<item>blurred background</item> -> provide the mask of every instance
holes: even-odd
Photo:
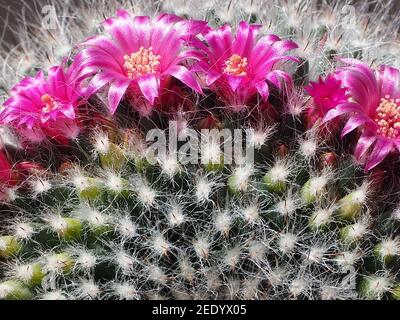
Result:
[[[43,6],[52,2],[51,0],[0,0],[0,41],[4,41],[16,44],[16,40],[13,31],[17,22],[16,17],[20,15],[22,11],[25,10],[25,15],[27,20],[36,18],[41,11]],[[370,1],[372,9],[374,1],[389,5],[393,8],[393,13],[400,9],[400,0],[377,0],[373,1]],[[337,3],[343,2],[343,4],[348,4],[349,0],[336,0]],[[73,2],[79,2],[84,0],[66,0]],[[367,1],[365,0],[355,0],[351,2],[354,3],[358,1]],[[400,19],[398,19],[399,28],[400,30]],[[66,1],[64,0],[52,0],[54,1]],[[270,0],[264,0],[266,3]],[[287,0],[292,1],[295,3],[295,0]],[[314,0],[317,1],[325,1],[323,0]],[[164,0],[167,1],[174,1],[172,0]]]

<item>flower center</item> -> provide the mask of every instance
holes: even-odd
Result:
[[[125,62],[124,67],[128,77],[132,79],[135,79],[146,74],[154,73],[158,70],[160,63],[161,55],[154,55],[152,47],[145,49],[144,47],[140,47],[139,51],[135,52],[130,55],[125,55],[124,58]]]
[[[247,75],[247,70],[248,62],[247,58],[243,58],[239,55],[238,54],[234,54],[226,61],[225,62],[225,66],[223,70],[226,74],[237,76],[243,76]]]
[[[379,106],[376,111],[376,115],[375,120],[378,126],[377,133],[382,135],[389,139],[396,138],[400,135],[400,99],[393,99],[389,96],[385,96],[385,98],[382,98]]]
[[[44,94],[41,98],[42,101],[44,105],[41,110],[45,113],[47,113],[55,110],[59,108],[60,106],[59,102],[57,102],[54,98],[47,94]]]

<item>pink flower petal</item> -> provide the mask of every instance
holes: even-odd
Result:
[[[209,87],[210,86],[215,82],[222,76],[221,74],[217,72],[210,71],[206,73],[206,83]]]
[[[362,114],[357,114],[353,116],[347,121],[347,122],[341,134],[342,139],[343,137],[357,128],[367,123],[371,123],[374,125],[376,124],[368,117]]]
[[[283,71],[279,70],[276,70],[269,73],[268,74],[266,78],[272,83],[279,89],[281,90],[282,88],[282,83],[284,83],[288,88],[292,86],[292,77],[287,73]]]
[[[18,133],[26,139],[31,143],[41,143],[46,137],[46,136],[41,128],[33,127],[22,127],[17,129]]]
[[[262,37],[258,40],[258,44],[262,44],[263,46],[267,46],[267,47],[272,45],[273,44],[278,41],[281,41],[281,38],[279,36],[272,34],[270,34]]]
[[[230,58],[232,54],[232,47],[233,39],[230,25],[225,25],[220,28],[216,30],[212,30],[204,36],[207,41],[213,54],[208,57],[211,59],[212,67],[217,69],[221,68],[223,62]]]
[[[134,34],[135,41],[137,41],[139,47],[142,46],[145,48],[149,48],[151,46],[150,41],[153,31],[152,23],[151,22],[150,17],[146,16],[136,16],[133,20],[134,32],[133,36]]]
[[[119,46],[124,52],[124,53],[129,54],[138,51],[139,45],[137,38],[134,37],[135,31],[133,27],[133,20],[130,16],[128,12],[124,10],[117,10],[117,18],[111,18],[104,21],[104,27],[107,32],[111,34],[113,38]]]
[[[63,114],[68,118],[72,120],[75,119],[75,111],[74,106],[70,104],[67,104],[59,111]]]
[[[266,82],[262,81],[257,84],[256,85],[257,90],[262,97],[265,101],[268,99],[270,93],[268,84]]]
[[[358,141],[355,150],[354,155],[357,160],[360,160],[365,154],[371,146],[376,140],[377,139],[376,135],[369,131],[365,131],[361,136]]]
[[[102,61],[103,63],[107,62],[108,65],[112,66],[117,69],[119,66],[119,69],[123,68],[125,52],[111,40],[104,36],[96,36],[88,39],[79,45],[87,47],[86,61],[82,61],[84,65],[88,64],[92,65],[97,62],[101,62],[101,60],[106,59],[106,61]]]
[[[368,83],[369,80],[361,73],[356,71],[344,71],[338,74],[338,75],[343,84],[344,87],[348,88],[349,94],[353,100],[362,105],[365,112],[371,115],[374,113],[376,108],[380,101],[380,93],[376,84],[375,88],[372,83]]]
[[[380,78],[382,90],[381,96],[385,96],[388,95],[392,98],[398,98],[400,95],[400,70],[397,69],[389,66],[383,65],[380,68],[379,73],[378,73]]]
[[[122,80],[117,80],[112,82],[108,94],[109,110],[111,114],[114,114],[119,104],[125,93],[131,82],[132,81]]]
[[[210,29],[207,25],[207,21],[188,19],[190,20],[184,20],[178,21],[176,25],[177,29],[179,29],[181,34],[185,37],[189,36],[195,36],[199,34],[206,34]]]
[[[56,96],[60,99],[64,100],[68,100],[67,85],[66,76],[64,72],[64,70],[61,66],[57,66],[57,67],[50,68],[48,74],[48,78],[46,82],[45,89],[46,93],[47,93],[53,96]]]
[[[284,41],[279,41],[274,43],[273,46],[276,50],[277,49],[280,54],[286,53],[288,51],[293,50],[298,48],[298,45],[294,42],[290,40],[282,40]]]
[[[172,76],[176,78],[185,84],[190,88],[194,90],[199,93],[203,93],[200,85],[192,72],[191,72],[186,68],[182,66],[178,65],[176,65],[172,67],[166,71]]]
[[[351,102],[346,102],[348,103],[343,103],[339,105],[334,109],[328,111],[324,118],[322,122],[325,123],[335,118],[347,113],[355,112],[359,112],[363,109],[362,108],[359,104]]]
[[[232,91],[235,92],[238,88],[242,82],[243,81],[243,77],[239,76],[235,76],[227,75],[226,77],[228,81],[228,83]]]
[[[148,74],[144,76],[143,76],[138,79],[138,84],[144,96],[149,102],[152,105],[154,105],[155,100],[159,95],[160,82],[158,77],[156,75],[152,74]]]
[[[366,165],[366,170],[369,171],[375,167],[384,160],[389,153],[393,150],[393,141],[380,137],[379,137],[373,148],[372,154],[368,157],[368,161]]]
[[[112,81],[113,80],[118,80],[118,78],[114,73],[110,72],[104,72],[104,71],[96,74],[91,80],[85,92],[85,97],[88,98],[95,94],[108,83]]]
[[[176,15],[168,13],[160,13],[155,19],[156,22],[161,24],[166,25],[175,24],[183,20],[184,19]]]
[[[250,57],[253,48],[255,44],[255,39],[258,31],[261,27],[261,25],[249,25],[246,21],[241,21],[238,27],[235,41],[233,43],[233,52],[238,54],[243,57]]]
[[[2,183],[3,184],[7,184],[10,180],[12,176],[11,170],[11,166],[7,158],[4,153],[0,151],[0,187]]]

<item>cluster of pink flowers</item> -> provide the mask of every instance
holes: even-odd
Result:
[[[271,88],[283,94],[289,92],[293,85],[291,75],[284,66],[288,61],[299,62],[297,58],[287,54],[298,46],[292,41],[284,40],[275,35],[258,36],[261,26],[240,22],[235,32],[228,24],[214,30],[205,21],[189,20],[170,14],[161,14],[153,19],[146,16],[131,17],[127,11],[119,10],[114,18],[104,20],[105,35],[93,36],[77,46],[78,51],[72,62],[51,68],[46,74],[41,71],[34,77],[25,78],[11,90],[10,96],[0,111],[0,122],[15,129],[29,143],[52,139],[62,143],[76,138],[82,128],[79,112],[81,107],[87,105],[93,95],[103,92],[108,92],[108,107],[110,114],[114,114],[123,100],[142,116],[147,117],[157,108],[165,109],[165,102],[178,81],[187,91],[201,95],[208,91],[214,92],[222,104],[231,112],[238,112],[253,104],[268,106]],[[375,71],[358,60],[343,60],[336,71],[305,88],[312,99],[306,114],[310,123],[328,123],[332,128],[341,125],[343,118],[347,120],[342,133],[342,137],[357,129],[359,136],[355,149],[355,158],[365,162],[367,171],[374,168],[392,152],[400,149],[400,71],[385,65]]]
[[[124,98],[143,116],[149,116],[154,108],[162,104],[163,95],[168,93],[174,78],[197,93],[202,94],[204,88],[216,88],[221,99],[234,109],[239,105],[242,109],[258,92],[264,100],[268,100],[269,92],[268,80],[279,88],[285,83],[290,86],[291,76],[278,68],[280,62],[297,59],[284,54],[288,51],[297,47],[292,41],[282,41],[279,37],[272,35],[263,37],[257,40],[257,32],[261,25],[250,25],[245,22],[240,23],[235,36],[229,26],[224,26],[216,30],[211,29],[205,21],[187,20],[171,14],[162,14],[152,19],[146,16],[131,17],[127,11],[119,10],[115,17],[103,21],[104,29],[109,36],[102,35],[91,37],[79,45],[80,50],[69,67],[59,66],[50,69],[46,78],[43,72],[39,72],[36,77],[23,79],[11,92],[11,96],[5,103],[0,116],[1,122],[12,126],[31,142],[39,142],[46,138],[75,138],[79,131],[79,124],[77,120],[77,108],[87,102],[89,98],[107,86],[108,92],[108,109],[113,115]],[[206,40],[201,42],[200,36]]]
[[[333,74],[327,76],[325,80],[320,79],[318,83],[313,83],[307,90],[313,98],[313,110],[317,110],[323,122],[328,123],[340,118],[345,118],[347,122],[342,130],[341,137],[347,135],[357,129],[359,134],[355,148],[354,155],[357,160],[364,163],[367,171],[374,168],[393,152],[400,151],[400,70],[384,65],[375,70],[359,60],[349,59],[341,59],[341,64]]]

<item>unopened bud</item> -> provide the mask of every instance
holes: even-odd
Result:
[[[326,152],[321,155],[320,160],[321,161],[320,164],[322,168],[328,168],[326,167],[332,168],[336,168],[337,164],[337,157],[335,153],[331,152]]]
[[[284,158],[289,154],[289,150],[288,146],[284,144],[280,144],[277,149],[277,154],[280,158]]]

